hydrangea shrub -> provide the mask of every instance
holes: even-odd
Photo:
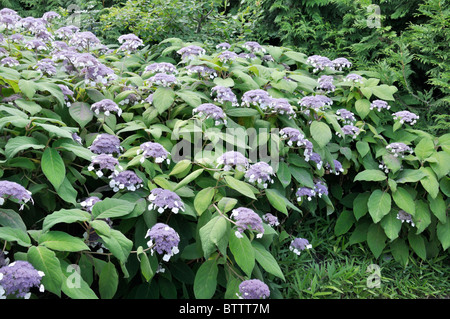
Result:
[[[447,210],[450,187],[450,134],[437,137],[413,128],[417,117],[395,101],[396,87],[381,84],[367,72],[352,69],[351,61],[345,58],[331,59],[318,55],[307,56],[284,47],[265,46],[255,42],[224,43],[213,50],[206,50],[201,43],[186,43],[172,37],[151,48],[141,48],[142,40],[133,35],[121,36],[116,49],[106,48],[95,35],[72,26],[56,28],[40,19],[22,18],[12,11],[0,10],[2,33],[0,47],[3,59],[0,68],[0,240],[13,266],[25,265],[32,274],[29,282],[12,282],[8,274],[15,268],[0,268],[0,293],[16,292],[29,298],[29,288],[40,287],[38,292],[73,298],[267,298],[279,296],[278,285],[285,277],[274,253],[281,248],[297,256],[317,246],[302,230],[300,219],[324,215],[336,216],[335,236],[346,236],[349,245],[366,244],[376,258],[387,252],[404,265],[412,253],[423,259],[447,252],[450,245],[450,223]]]

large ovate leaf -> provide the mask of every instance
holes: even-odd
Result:
[[[49,147],[45,149],[45,150],[42,156],[41,163],[42,170],[44,174],[54,187],[57,191],[64,180],[66,172],[65,165],[62,158],[57,150]]]
[[[374,222],[377,223],[386,215],[390,212],[391,208],[391,196],[386,192],[379,190],[375,190],[370,196],[368,200],[368,210]]]

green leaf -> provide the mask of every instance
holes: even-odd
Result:
[[[120,217],[127,215],[132,212],[136,204],[131,202],[130,201],[112,198],[105,198],[105,199],[94,204],[92,208],[92,216],[97,219],[112,218]]]
[[[390,243],[391,252],[395,260],[404,266],[406,266],[409,256],[409,248],[405,241],[406,240],[400,239],[402,238],[397,238],[397,239]]]
[[[367,169],[369,170],[365,170],[359,173],[355,176],[354,181],[381,181],[386,180],[386,176],[385,173],[379,170],[373,169]]]
[[[421,200],[417,201],[416,202],[416,211],[413,217],[415,217],[413,219],[417,228],[417,230],[416,234],[420,234],[422,232],[430,225],[431,221],[431,215],[429,211],[428,205],[425,201]]]
[[[54,212],[51,214],[46,216],[43,222],[42,231],[44,232],[48,230],[53,226],[59,223],[70,223],[87,221],[91,219],[90,213],[79,209],[71,209],[67,210],[62,208],[61,210]]]
[[[353,212],[356,219],[357,220],[358,220],[365,215],[368,211],[368,200],[371,194],[369,192],[365,192],[363,193],[359,193],[356,197],[353,202]]]
[[[27,260],[38,270],[44,272],[41,283],[44,285],[45,289],[59,296],[61,295],[61,290],[63,282],[63,274],[61,269],[60,260],[56,256],[54,252],[45,247],[41,246],[32,246],[28,249],[27,256]]]
[[[357,140],[356,145],[357,150],[361,156],[362,157],[363,157],[370,151],[370,147],[368,143],[364,141],[358,141]]]
[[[79,124],[81,128],[83,128],[93,119],[94,115],[93,111],[90,109],[90,105],[88,103],[82,102],[74,102],[69,108],[69,113],[74,120]]]
[[[386,245],[386,238],[387,238],[383,230],[380,226],[380,225],[375,224],[371,224],[369,227],[367,234],[367,242],[370,249],[376,258],[380,256]]]
[[[217,285],[218,266],[216,260],[206,260],[199,268],[195,276],[193,288],[194,290],[194,294],[196,299],[209,299],[213,297],[215,293]]]
[[[427,158],[433,154],[434,150],[434,145],[433,141],[429,138],[423,137],[420,141],[416,146],[414,150],[415,155],[420,159],[418,160],[423,160]]]
[[[356,111],[361,118],[362,120],[369,114],[370,110],[370,101],[366,99],[360,99],[355,102],[355,107]]]
[[[234,117],[249,117],[258,115],[259,113],[256,109],[248,108],[229,108],[231,109],[227,109],[226,112],[227,116]]]
[[[310,188],[314,188],[315,186],[311,172],[307,169],[299,167],[291,166],[290,171],[295,180],[302,185]]]
[[[180,188],[188,184],[199,177],[202,173],[203,173],[204,169],[197,169],[188,175],[184,178],[179,183],[175,185],[174,189],[171,191],[175,191]]]
[[[348,232],[353,225],[355,221],[355,219],[353,215],[353,212],[348,210],[343,210],[339,215],[336,221],[336,223],[334,229],[334,233],[337,237],[338,236],[342,235]]]
[[[222,213],[225,213],[229,211],[234,208],[238,201],[237,199],[227,197],[223,197],[218,203],[217,205],[219,209]]]
[[[255,257],[256,261],[260,264],[263,269],[269,273],[285,281],[285,278],[280,267],[278,263],[271,253],[260,243],[254,240],[251,244],[252,244],[255,253]]]
[[[176,95],[186,102],[189,105],[194,108],[200,105],[202,101],[201,102],[201,98],[196,92],[185,90],[181,90],[176,92]]]
[[[21,91],[28,99],[32,99],[34,96],[36,92],[36,88],[34,84],[34,81],[21,79],[18,81],[18,85]]]
[[[8,159],[13,157],[19,152],[30,148],[35,149],[41,149],[45,148],[45,145],[41,144],[40,144],[38,140],[32,137],[23,136],[20,136],[9,139],[5,146],[5,154]]]
[[[166,88],[160,87],[156,89],[156,90],[153,94],[153,104],[158,111],[159,114],[163,114],[166,110],[170,108],[173,103],[175,98],[175,94],[172,88]]]
[[[416,209],[414,199],[410,193],[405,189],[401,187],[397,187],[397,190],[394,192],[392,192],[392,197],[397,206],[406,212],[414,216],[415,214]]]
[[[169,176],[174,175],[180,174],[180,173],[184,172],[187,168],[191,166],[191,161],[189,160],[181,160],[175,165],[169,174]]]
[[[99,279],[99,292],[102,299],[112,299],[117,292],[118,284],[118,274],[115,266],[112,262],[108,262],[103,267],[100,274]]]
[[[395,99],[393,96],[393,94],[397,91],[396,87],[392,86],[389,86],[385,84],[382,84],[382,85],[371,87],[371,90],[374,95],[383,100],[390,101],[394,101]]]
[[[26,226],[21,217],[18,213],[13,210],[9,209],[0,209],[0,225],[12,228],[16,228],[21,230],[24,232],[28,231],[27,230]]]
[[[64,180],[66,173],[65,165],[62,159],[57,150],[53,149],[54,148],[47,147],[44,152],[42,156],[41,163],[41,167],[44,174],[47,178],[52,184],[56,191],[60,187]]]
[[[438,222],[436,226],[436,230],[437,236],[442,245],[443,249],[443,250],[447,250],[450,246],[450,217],[447,217],[446,222],[444,223]]]
[[[219,77],[215,77],[213,81],[216,85],[226,87],[232,87],[234,86],[234,82],[232,78],[229,78],[223,79]]]
[[[76,198],[76,197],[78,193],[73,187],[67,177],[65,177],[63,182],[57,190],[58,195],[65,201],[69,203],[71,203],[75,205],[77,203]]]
[[[88,149],[82,146],[68,143],[61,143],[58,147],[71,152],[73,153],[79,157],[89,161],[91,161],[93,156],[95,156],[95,154]]]
[[[425,260],[426,258],[426,248],[425,241],[422,235],[418,235],[413,233],[414,232],[409,232],[408,235],[408,241],[410,245],[410,246],[413,250],[421,259]]]
[[[290,168],[285,162],[281,162],[280,161],[278,170],[276,173],[277,176],[284,188],[285,188],[291,184],[291,175]]]
[[[222,251],[226,250],[226,246],[228,242],[228,235],[230,228],[229,222],[224,217],[220,216],[216,216],[210,220],[207,224],[200,228],[199,233],[201,240],[202,248],[204,253],[204,257],[207,258],[218,248]]]
[[[194,201],[194,206],[199,216],[209,207],[213,199],[215,192],[215,188],[213,187],[208,187],[204,189],[203,189],[196,194]]]
[[[377,223],[386,215],[390,212],[391,208],[391,196],[386,192],[379,190],[375,190],[370,196],[368,202],[368,209],[371,216],[374,222]]]
[[[234,232],[231,232],[229,238],[229,246],[230,250],[239,266],[246,274],[249,278],[251,274],[255,265],[255,253],[250,241],[245,234],[241,234],[244,236],[241,238],[237,238]]]
[[[421,167],[420,169],[425,175],[420,181],[420,182],[425,189],[430,195],[432,198],[436,198],[439,192],[439,184],[433,171],[430,167]]]
[[[145,253],[140,253],[142,254],[138,254],[138,256],[140,259],[140,266],[141,272],[147,282],[148,282],[152,279],[155,274],[155,272],[151,266],[151,264],[147,254]]]
[[[380,223],[380,224],[384,231],[386,235],[391,241],[397,238],[399,235],[400,230],[402,225],[401,221],[397,218],[397,213],[393,211],[390,212],[390,213],[383,217],[383,218]]]
[[[39,237],[39,244],[53,250],[62,251],[72,252],[76,252],[84,250],[89,250],[89,248],[83,241],[83,239],[72,236],[64,232],[60,231],[50,231],[43,234]]]
[[[313,121],[310,126],[310,132],[313,138],[318,144],[320,148],[324,148],[332,138],[332,134],[330,129],[328,125],[322,122],[314,121]]]
[[[228,186],[242,194],[253,199],[257,199],[256,198],[252,190],[249,185],[245,182],[238,180],[231,176],[225,176],[225,181]]]
[[[265,190],[266,196],[272,206],[279,211],[285,214],[285,215],[289,215],[286,207],[285,199],[284,197],[280,195],[278,191],[274,189],[267,189]]]
[[[0,239],[4,239],[3,240],[12,242],[13,241],[17,242],[20,246],[27,247],[31,246],[31,241],[27,233],[23,230],[19,228],[14,228],[7,226],[5,227],[0,227]]]
[[[409,169],[405,169],[400,172],[397,180],[395,181],[398,183],[413,183],[417,182],[427,175],[426,174],[426,173],[421,170]]]
[[[438,218],[441,223],[445,223],[447,218],[446,213],[446,206],[445,202],[441,193],[439,193],[436,198],[432,198],[429,193],[427,196],[430,208],[434,215]]]
[[[30,115],[33,115],[40,112],[42,109],[42,107],[38,104],[32,101],[22,100],[23,99],[19,99],[15,101],[15,104],[20,108],[30,113]]]
[[[133,242],[127,238],[124,234],[117,230],[111,229],[104,221],[100,220],[95,220],[91,222],[91,226],[93,227],[104,242],[105,247],[120,261],[125,263],[131,251],[133,244]]]
[[[79,272],[82,272],[81,267],[79,268],[75,265],[69,265],[66,261],[62,260],[60,261],[62,276],[63,276],[62,285],[62,290],[69,298],[74,299],[99,299],[95,293],[89,286],[89,285],[83,278]]]

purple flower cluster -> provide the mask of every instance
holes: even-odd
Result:
[[[30,289],[38,287],[40,292],[44,292],[44,287],[41,283],[41,279],[45,274],[41,271],[36,270],[29,262],[19,260],[1,268],[0,269],[0,299],[3,299],[7,296],[12,296],[19,298],[29,299],[31,295]],[[6,296],[2,295],[6,293]]]
[[[298,103],[300,106],[305,107],[309,109],[313,109],[317,112],[318,111],[322,111],[333,104],[333,102],[329,97],[322,95],[318,94],[316,95],[303,97]]]
[[[184,204],[179,196],[174,192],[166,189],[158,188],[154,188],[151,192],[147,199],[152,203],[148,206],[149,211],[157,208],[159,214],[161,214],[167,209],[171,210],[176,215],[180,210],[184,211]]]
[[[386,146],[386,149],[392,154],[396,157],[400,157],[404,158],[406,152],[409,152],[411,155],[413,152],[412,148],[401,142],[395,142],[397,143],[392,143]]]
[[[207,118],[205,119],[211,118],[215,120],[215,125],[226,124],[227,124],[226,115],[221,108],[211,103],[204,103],[193,109],[193,114],[198,116],[202,118],[202,117]]]
[[[315,181],[314,190],[317,196],[318,195],[320,199],[322,196],[323,195],[328,196],[328,188],[324,182],[320,180],[316,180],[318,181]]]
[[[303,197],[305,197],[309,200],[307,201],[311,201],[314,196],[315,198],[316,193],[314,189],[307,187],[302,187],[298,189],[296,193],[297,201],[302,201]]]
[[[318,79],[318,88],[322,90],[327,92],[327,93],[335,91],[336,87],[333,83],[334,79],[333,76],[323,75]]]
[[[312,248],[312,246],[307,239],[301,238],[295,238],[290,244],[289,249],[293,252],[298,255],[300,255],[303,250]]]
[[[42,59],[36,63],[35,69],[36,69],[47,75],[51,76],[56,75],[57,72],[56,65],[53,60],[49,59]]]
[[[234,151],[230,151],[223,154],[217,159],[217,163],[218,163],[217,167],[224,165],[224,170],[227,171],[231,170],[232,167],[234,167],[239,171],[244,171],[248,168],[249,164],[249,163],[246,157],[239,152]]]
[[[344,78],[344,82],[345,81],[356,83],[362,83],[363,79],[362,76],[359,75],[354,73],[350,73]]]
[[[168,159],[169,153],[161,144],[154,142],[146,142],[141,144],[139,150],[137,151],[137,155],[141,154],[141,151],[143,156],[140,161],[142,163],[144,162],[145,158],[154,158],[156,164],[157,163],[162,163],[165,159],[168,165],[170,163],[170,159]]]
[[[235,52],[230,51],[226,50],[226,51],[221,52],[218,57],[219,61],[223,62],[227,63],[226,62],[235,60],[238,56]]]
[[[252,41],[248,41],[243,44],[243,47],[253,53],[257,52],[261,52],[265,53],[266,51],[258,42]]]
[[[400,210],[397,215],[397,219],[399,219],[402,223],[407,222],[405,223],[410,223],[414,228],[415,224],[412,218],[412,215],[408,213],[403,210]]]
[[[211,89],[211,95],[215,94],[216,96],[214,99],[214,101],[218,102],[222,104],[223,104],[227,102],[231,102],[233,106],[237,106],[239,105],[236,96],[229,87],[217,86],[216,86]]]
[[[120,172],[114,171],[110,178],[109,186],[116,192],[120,190],[125,188],[131,191],[138,189],[143,186],[142,181],[133,171],[129,170],[125,170]]]
[[[195,45],[190,45],[185,47],[184,47],[177,51],[178,54],[181,55],[183,60],[187,60],[204,55],[206,53],[205,49]]]
[[[350,68],[352,65],[352,63],[345,58],[341,57],[336,59],[335,59],[332,61],[333,65],[333,69],[340,71],[342,71],[343,68]]]
[[[259,232],[256,236],[257,238],[261,238],[264,233],[263,222],[260,216],[251,209],[243,207],[239,207],[241,208],[233,209],[232,214],[229,216],[236,221],[237,230],[235,233],[236,237],[241,238],[243,237],[242,233],[247,229],[249,230]]]
[[[83,31],[85,32],[76,32],[72,34],[70,39],[69,41],[69,45],[75,46],[79,51],[88,51],[101,43],[99,39],[92,32],[88,31]]]
[[[373,100],[370,106],[370,110],[372,110],[376,108],[380,113],[382,109],[386,109],[388,110],[390,109],[390,105],[388,105],[388,103],[382,100]]]
[[[93,157],[91,161],[91,163],[88,167],[88,170],[91,171],[96,170],[95,172],[98,177],[102,177],[104,174],[103,170],[105,170],[114,171],[116,166],[118,165],[119,169],[123,169],[119,166],[119,164],[118,160],[111,155],[107,154],[100,154],[98,155]]]
[[[251,90],[244,93],[242,97],[242,101],[241,105],[249,107],[251,105],[255,105],[259,106],[262,110],[264,110],[269,107],[272,99],[270,95],[269,95],[267,91],[260,89],[254,89],[256,90]]]
[[[13,67],[20,65],[19,60],[18,62],[15,58],[9,57],[4,57],[0,62],[1,65],[4,66],[12,68]]]
[[[217,72],[213,69],[203,65],[188,65],[190,66],[186,66],[186,68],[188,75],[196,74],[199,76],[204,77],[208,77],[211,79],[215,79],[213,78],[217,77]]]
[[[227,50],[232,46],[228,43],[226,42],[222,42],[224,43],[221,43],[217,45],[216,46],[217,49],[223,50]]]
[[[313,151],[309,157],[309,161],[310,160],[316,163],[316,168],[320,170],[322,168],[323,162],[321,157],[320,154],[314,152]]]
[[[283,140],[287,140],[287,144],[290,146],[297,145],[295,146],[300,146],[305,145],[305,136],[297,129],[290,127],[286,127],[280,130],[280,135]]]
[[[155,250],[159,255],[164,253],[163,260],[165,261],[169,261],[171,257],[179,252],[178,245],[180,241],[180,238],[178,234],[174,229],[167,225],[162,223],[157,223],[150,229],[148,231],[145,238],[149,237],[150,239],[147,243],[148,247],[151,248],[152,256]]]
[[[356,120],[354,113],[345,109],[340,109],[336,111],[336,115],[340,116],[338,118],[344,122],[346,124],[351,124],[355,122]]]
[[[164,87],[168,87],[177,84],[177,80],[175,76],[170,74],[162,73],[158,73],[148,79],[147,81],[148,85],[159,85]]]
[[[273,183],[272,175],[275,174],[272,167],[268,164],[264,162],[259,162],[250,166],[246,172],[245,177],[249,183],[255,184],[261,188],[267,188],[269,183]]]
[[[307,63],[314,67],[313,72],[314,73],[318,72],[316,71],[321,71],[328,67],[329,68],[333,69],[334,65],[332,61],[328,58],[323,56],[317,55],[312,55],[307,58]]]
[[[113,100],[107,99],[103,99],[91,105],[91,110],[93,110],[95,114],[99,115],[100,113],[104,113],[105,116],[108,116],[112,113],[117,113],[118,116],[121,116],[122,112],[122,110]]]
[[[105,133],[104,133],[97,135],[92,144],[89,148],[93,153],[98,154],[111,154],[111,155],[115,153],[120,154],[121,150],[122,152],[122,147],[120,146],[120,142],[119,138],[113,135]]]
[[[121,35],[118,39],[118,41],[121,45],[118,50],[120,51],[124,51],[128,53],[131,53],[136,51],[139,47],[144,45],[142,40],[140,38],[133,34],[127,34],[125,35]]]
[[[330,172],[328,173],[333,173],[333,171],[335,175],[339,175],[340,173],[344,172],[344,170],[341,163],[339,161],[335,160],[333,160],[334,167],[334,171],[329,162],[325,166],[325,168]]]
[[[411,112],[407,111],[398,111],[400,112],[393,113],[393,119],[396,120],[398,119],[401,124],[406,123],[413,125],[416,123],[419,118],[419,116]]]
[[[269,298],[270,294],[270,291],[267,285],[263,282],[257,279],[251,279],[249,280],[244,280],[239,286],[239,293],[236,295],[241,299],[265,299]]]
[[[269,106],[269,110],[270,112],[275,114],[286,115],[290,118],[296,117],[295,111],[292,106],[287,99],[283,98],[271,98]]]
[[[266,222],[271,226],[276,226],[280,225],[280,224],[277,217],[270,213],[265,213],[267,214],[263,215],[262,219]]]
[[[351,138],[356,138],[360,132],[360,129],[357,127],[353,125],[349,124],[342,126],[342,131],[343,135],[349,135],[353,137]],[[341,136],[342,135],[338,132],[336,132],[336,136],[337,134],[340,138]]]
[[[48,48],[45,43],[40,40],[35,39],[33,40],[27,41],[24,46],[28,49],[31,50],[38,52],[39,51],[43,51],[48,50]]]
[[[24,188],[23,186],[15,182],[7,181],[0,181],[0,205],[4,205],[3,204],[5,200],[11,198],[17,200],[19,204],[21,204],[19,210],[22,210],[25,204],[29,201],[34,202],[31,196],[32,193]]]
[[[68,86],[62,84],[58,84],[64,96],[64,100],[66,101],[66,104],[69,108],[71,105],[71,103],[69,97],[73,97],[74,93],[73,91],[68,88]]]
[[[178,73],[175,66],[171,63],[166,62],[162,62],[160,63],[154,63],[145,67],[145,71],[143,72],[158,73],[174,74]]]
[[[83,200],[80,204],[83,208],[84,209],[89,212],[92,212],[92,209],[93,207],[96,203],[101,201],[102,200],[98,197],[96,196],[92,196]]]
[[[70,39],[73,35],[79,31],[79,28],[73,25],[68,25],[70,26],[64,26],[58,29],[54,32],[60,39]]]

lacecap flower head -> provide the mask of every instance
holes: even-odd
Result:
[[[120,142],[119,138],[113,135],[105,133],[97,135],[92,144],[89,148],[93,153],[98,154],[113,154],[115,153],[120,154],[122,147],[120,146]]]
[[[303,250],[312,248],[312,246],[307,239],[301,238],[295,238],[291,243],[289,249],[293,252],[298,255],[300,255]]]
[[[99,101],[93,104],[92,103],[91,110],[93,110],[95,114],[99,115],[100,113],[104,113],[105,116],[108,116],[113,113],[117,113],[118,116],[121,116],[122,112],[122,110],[113,100],[109,99],[104,99]]]
[[[147,243],[148,247],[151,248],[151,252],[152,256],[155,250],[159,254],[164,254],[163,259],[165,261],[169,261],[171,257],[179,252],[178,245],[180,241],[180,237],[174,229],[167,225],[163,223],[157,223],[150,229],[148,231],[145,238],[149,237],[150,239]]]
[[[133,171],[129,170],[125,170],[120,172],[116,171],[110,176],[110,180],[109,185],[115,192],[117,192],[122,189],[127,189],[130,191],[134,191],[139,188],[143,186],[142,182],[143,182]]]
[[[170,159],[168,158],[169,154],[169,153],[161,144],[154,142],[146,142],[141,144],[139,150],[138,148],[137,155],[143,154],[141,155],[143,155],[140,161],[142,163],[144,162],[145,158],[154,158],[156,164],[157,163],[162,163],[165,159],[168,165],[170,163]]]
[[[248,182],[256,184],[259,188],[267,188],[269,183],[273,183],[274,181],[272,177],[275,174],[272,167],[268,164],[264,162],[259,162],[250,166],[246,172],[245,177]]]
[[[148,197],[150,204],[148,207],[149,210],[157,209],[158,213],[162,214],[167,208],[169,210],[176,214],[180,211],[178,210],[184,211],[184,204],[179,196],[174,192],[166,189],[158,188],[153,189]]]
[[[234,151],[230,151],[223,154],[217,159],[217,163],[218,163],[217,167],[224,165],[224,170],[227,171],[232,170],[230,169],[234,167],[239,171],[245,171],[249,164],[248,160],[242,153]]]
[[[102,177],[104,174],[104,170],[114,171],[117,165],[121,170],[118,160],[111,155],[107,154],[100,154],[95,156],[91,159],[91,163],[88,167],[89,172],[90,171],[95,171],[95,172],[98,177]]]
[[[265,299],[269,298],[270,294],[270,291],[267,285],[263,282],[258,279],[251,279],[249,280],[244,280],[239,286],[239,293],[236,295],[241,299]]]
[[[235,233],[236,237],[241,238],[244,236],[242,234],[246,229],[257,232],[256,238],[261,238],[264,233],[263,222],[260,216],[251,209],[243,207],[241,207],[233,210],[230,216],[232,218],[236,221],[237,230]]]
[[[44,292],[44,287],[41,283],[41,279],[45,274],[41,271],[36,270],[28,261],[16,261],[6,266],[0,268],[0,299],[2,299],[1,291],[6,295],[5,297],[10,295],[19,298],[29,299],[31,295],[30,289],[38,287],[40,292]]]
[[[214,104],[210,103],[204,103],[193,109],[193,114],[206,119],[211,118],[215,120],[215,125],[226,124],[227,124],[226,115],[222,109]]]
[[[0,206],[4,204],[5,199],[11,198],[16,200],[21,205],[19,210],[22,210],[25,204],[29,201],[34,203],[31,196],[31,192],[27,190],[21,185],[15,182],[7,181],[0,181]]]

